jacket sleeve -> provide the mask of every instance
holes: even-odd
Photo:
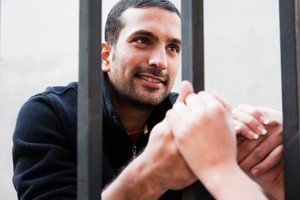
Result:
[[[76,199],[76,153],[72,149],[69,141],[66,135],[66,128],[63,123],[60,114],[56,112],[48,98],[44,95],[38,95],[28,100],[23,106],[20,111],[17,119],[16,126],[13,136],[13,155],[14,171],[13,182],[17,192],[19,199]]]

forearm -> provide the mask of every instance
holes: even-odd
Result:
[[[253,200],[251,199],[263,200],[268,199],[264,195],[260,187],[254,182],[237,166],[233,166],[223,168],[219,170],[212,170],[206,173],[205,178],[202,174],[201,181],[205,186],[216,199],[225,200],[236,200],[243,199],[248,200],[246,199]]]
[[[160,186],[157,178],[153,176],[154,169],[148,165],[143,160],[141,155],[131,162],[113,182],[102,192],[102,200],[115,200],[124,199],[124,200],[128,199],[132,200],[139,199],[139,200],[158,199],[165,191]]]

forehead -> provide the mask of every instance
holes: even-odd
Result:
[[[128,9],[122,14],[121,19],[124,26],[120,33],[120,36],[127,37],[133,33],[139,30],[143,30],[151,32],[156,35],[160,37],[179,39],[181,38],[181,24],[180,17],[174,12],[168,10],[155,7],[148,8],[132,8]]]

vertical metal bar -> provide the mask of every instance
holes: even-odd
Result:
[[[285,183],[285,199],[293,200],[299,199],[300,195],[300,163],[299,154],[300,156],[299,126],[300,106],[299,108],[300,76],[300,36],[299,34],[300,22],[299,18],[300,4],[299,0],[280,0],[280,19],[281,41],[281,54],[282,76],[282,90],[283,112],[284,146]]]
[[[79,71],[78,120],[77,155],[78,153],[77,160],[78,165],[77,174],[77,198],[81,200],[99,200],[101,196],[102,166],[102,90],[101,83],[102,79],[100,54],[101,34],[101,0],[80,0],[80,33],[79,56]]]
[[[203,17],[203,0],[185,0],[181,1],[182,9],[182,59],[182,80],[189,80],[193,85],[196,92],[204,90],[204,40]],[[196,182],[196,183],[189,187],[184,189],[182,198],[185,200],[203,199],[207,199],[208,194],[205,189],[200,182]]]
[[[203,0],[185,0],[181,2],[182,8],[182,49],[183,47],[182,54],[182,79],[191,81],[194,87],[195,91],[204,90],[204,39],[203,16]]]

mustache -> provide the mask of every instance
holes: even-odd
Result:
[[[148,67],[136,66],[134,70],[134,74],[137,75],[144,73],[146,74],[150,74],[154,76],[158,77],[164,80],[164,82],[168,83],[170,78],[169,77],[168,73],[164,72],[156,67]]]

